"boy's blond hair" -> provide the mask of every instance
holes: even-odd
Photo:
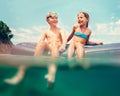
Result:
[[[48,12],[46,16],[46,19],[53,17],[58,17],[57,13],[55,12]]]

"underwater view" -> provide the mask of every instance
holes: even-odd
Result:
[[[47,89],[47,82],[44,77],[44,76],[47,72],[47,68],[46,67],[51,61],[50,57],[48,56],[35,57],[35,58],[31,55],[35,44],[29,43],[22,43],[17,45],[16,45],[14,49],[12,54],[1,54],[0,57],[0,96],[120,96],[120,90],[119,92],[120,86],[120,43],[107,44],[103,45],[91,46],[86,46],[86,54],[84,59],[78,64],[77,64],[76,60],[70,61],[75,63],[75,66],[71,67],[70,66],[67,60],[66,56],[67,51],[61,54],[60,58],[56,60],[56,64],[58,65],[54,87],[53,89]],[[27,66],[28,66],[24,78],[19,83],[14,85],[8,84],[4,82],[4,79],[13,77],[16,73],[17,71],[17,67],[23,64]],[[28,54],[29,55],[24,55],[24,54]]]

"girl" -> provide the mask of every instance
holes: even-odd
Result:
[[[80,59],[84,57],[85,52],[84,45],[87,44],[104,44],[101,42],[93,42],[89,41],[89,38],[91,34],[91,31],[88,27],[89,20],[89,16],[88,13],[84,12],[80,12],[80,14],[79,12],[77,16],[78,24],[74,25],[72,31],[67,40],[67,42],[72,39],[72,40],[69,46],[68,51],[68,59],[72,59],[71,58],[73,54],[75,49],[76,49],[76,55],[77,59]]]

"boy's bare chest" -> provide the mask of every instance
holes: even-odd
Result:
[[[56,37],[57,38],[60,36],[60,32],[49,32],[51,33],[47,34],[47,37],[51,37],[52,38]]]

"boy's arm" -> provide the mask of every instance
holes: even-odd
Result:
[[[44,41],[45,41],[46,36],[46,32],[44,31],[41,35],[39,42]]]
[[[45,40],[46,36],[44,31],[41,35],[40,39],[37,45],[36,46],[34,54],[34,56],[38,56],[41,52],[41,48],[40,50],[41,45]]]
[[[62,41],[62,45],[60,46],[59,51],[64,51],[66,46],[67,40],[65,31],[61,30]]]

